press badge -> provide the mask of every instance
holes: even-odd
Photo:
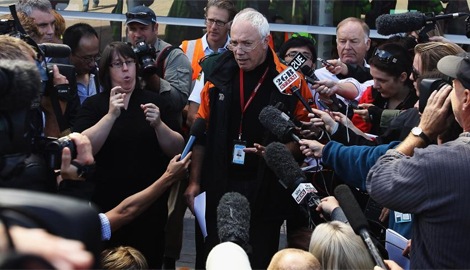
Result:
[[[246,143],[245,141],[235,140],[234,143],[233,154],[232,163],[242,165],[244,165],[245,157],[245,152],[242,150],[246,148]]]
[[[403,213],[395,211],[394,213],[395,215],[395,223],[400,223],[411,222],[412,220],[411,218],[411,214],[407,213]]]

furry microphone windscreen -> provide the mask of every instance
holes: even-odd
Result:
[[[234,242],[242,246],[248,243],[249,239],[250,220],[251,214],[250,205],[248,199],[239,193],[235,192],[228,192],[222,196],[222,197],[217,208],[217,225],[219,238],[221,242],[228,242],[226,241]]]
[[[4,111],[8,111],[26,108],[31,106],[31,101],[36,97],[41,86],[41,83],[39,71],[36,65],[30,62],[24,61],[0,60],[0,110]]]

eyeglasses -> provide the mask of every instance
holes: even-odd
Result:
[[[122,62],[123,61],[114,62],[110,64],[110,67],[117,69],[118,69],[122,68],[125,63],[127,67],[132,66],[135,64],[135,60],[133,59],[129,59]]]
[[[376,49],[374,53],[374,56],[378,56],[379,60],[388,64],[391,63],[397,63],[398,60],[390,53],[386,51],[378,49]]]
[[[295,51],[292,51],[290,52],[283,57],[285,57],[294,58],[297,54],[299,52]],[[311,54],[307,53],[302,53],[303,56],[309,60],[312,60],[313,56]]]
[[[243,42],[239,44],[236,42],[232,42],[232,41],[227,45],[227,49],[228,49],[233,52],[236,52],[237,49],[239,49],[246,53],[248,53],[252,51],[260,44],[263,39],[262,39],[254,44],[250,42]]]
[[[93,56],[84,56],[86,57],[79,56],[75,54],[72,54],[83,61],[87,64],[89,64],[94,61],[97,62],[99,62],[101,58],[101,54],[99,52],[97,55]]]
[[[417,81],[419,79],[420,75],[420,74],[413,66],[412,70],[413,78],[414,81]]]
[[[227,24],[231,22],[225,22],[217,20],[211,19],[207,19],[206,17],[205,22],[205,24],[208,26],[210,26],[214,24],[214,23],[219,27],[223,27]]]

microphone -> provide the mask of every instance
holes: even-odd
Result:
[[[284,144],[277,142],[271,142],[265,149],[264,159],[266,163],[276,175],[279,179],[279,181],[284,188],[293,190],[292,197],[296,200],[297,204],[303,204],[309,207],[316,207],[320,202],[320,198],[316,193],[318,192],[311,183],[303,183],[307,182],[304,174],[295,160],[291,153]]]
[[[289,121],[289,116],[277,109],[273,106],[269,105],[269,106],[264,107],[261,111],[259,115],[259,119],[263,126],[267,128],[268,130],[279,138],[279,140],[286,141],[293,139],[298,143],[301,139],[294,133],[295,127],[293,123]]]
[[[282,102],[278,102],[274,107],[279,110],[283,113],[288,116],[290,121],[297,127],[301,128],[303,125],[300,120],[299,120],[294,116],[286,109],[284,104]]]
[[[37,96],[41,82],[39,72],[36,65],[27,61],[22,61],[0,60],[0,110],[5,111],[9,111],[30,108],[33,100]]]
[[[302,66],[301,69],[302,74],[304,74],[304,79],[309,83],[313,85],[314,83],[315,85],[315,81],[319,81],[319,80],[316,76],[314,72],[314,70],[307,66]]]
[[[361,237],[369,251],[370,254],[375,263],[383,269],[389,269],[385,265],[382,258],[369,233],[369,225],[366,219],[364,214],[361,209],[348,186],[343,184],[336,187],[334,191],[335,196],[355,233]]]
[[[464,16],[469,16],[469,14],[463,13],[453,13],[435,16],[431,17],[427,16],[423,13],[419,12],[407,12],[409,13],[393,14],[384,14],[379,16],[376,20],[376,28],[378,33],[382,35],[389,35],[398,33],[409,32],[420,29],[425,26],[427,22],[434,22],[438,20],[448,19],[452,19]]]
[[[315,84],[315,81],[319,81],[314,72],[314,70],[307,66],[303,66],[301,69],[302,72],[306,81],[311,84]],[[331,106],[327,106],[333,111],[341,111],[339,110],[343,107],[342,105],[336,96],[337,95],[333,95],[329,97],[332,100],[335,107],[331,108]]]
[[[248,245],[251,213],[249,202],[246,197],[236,192],[228,192],[223,195],[219,202],[217,209],[217,223],[218,235],[221,243],[224,242],[233,242],[244,248]]]
[[[71,54],[71,50],[69,46],[68,45],[51,43],[41,43],[43,44],[38,44],[38,48],[43,52],[45,57],[62,58],[66,58]]]
[[[190,132],[190,137],[181,155],[180,160],[184,159],[191,149],[196,139],[196,138],[200,138],[204,135],[206,124],[206,122],[204,118],[197,118],[191,127]]]
[[[276,76],[273,80],[274,83],[278,89],[282,94],[285,94],[285,92],[288,88],[291,85],[301,77],[297,73],[292,66],[289,66],[289,67]],[[292,94],[297,97],[307,110],[308,112],[313,114],[313,111],[307,102],[303,97],[300,92],[299,88],[296,87],[296,86],[292,86],[294,87],[291,87]],[[291,63],[293,62],[292,60]]]

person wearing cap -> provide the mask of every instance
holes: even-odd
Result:
[[[470,216],[465,206],[470,205],[470,184],[469,180],[470,168],[469,164],[470,149],[470,54],[462,53],[443,57],[438,63],[438,70],[453,79],[453,87],[446,85],[431,94],[418,126],[412,129],[411,133],[396,149],[390,150],[371,168],[366,181],[366,186],[370,196],[380,204],[393,210],[414,214],[413,239],[411,246],[411,269],[465,269],[470,263],[470,238],[468,231],[470,224]],[[464,130],[457,139],[440,145],[428,145],[431,141],[436,140],[448,127],[449,117],[454,117]]]
[[[187,102],[190,90],[192,73],[191,64],[186,55],[181,50],[158,38],[158,25],[154,11],[148,7],[142,6],[137,6],[126,13],[126,25],[128,30],[130,42],[134,46],[141,41],[152,45],[156,48],[155,62],[157,69],[156,74],[147,75],[142,78],[145,84],[145,88],[158,93],[168,101],[174,111],[181,113]]]

